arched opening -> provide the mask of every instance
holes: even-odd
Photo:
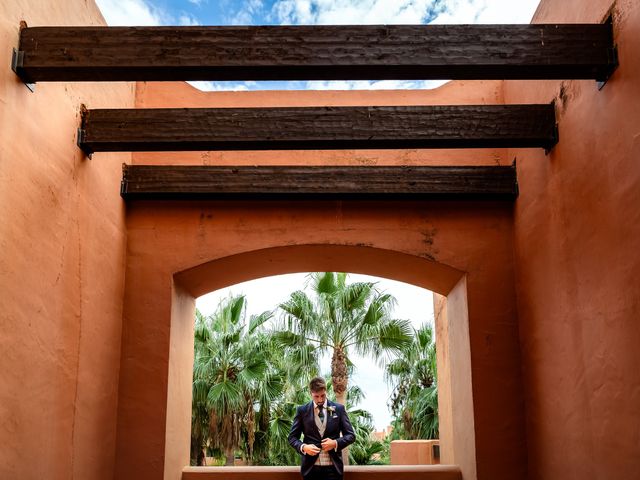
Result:
[[[193,362],[193,319],[195,307],[195,298],[208,292],[248,280],[279,274],[315,271],[344,271],[379,276],[423,287],[436,293],[436,322],[439,378],[441,463],[460,465],[465,478],[475,478],[475,442],[474,415],[471,378],[471,363],[465,274],[455,268],[421,257],[395,251],[364,246],[326,245],[296,245],[255,250],[210,261],[175,274],[173,278],[165,449],[165,478],[178,478],[183,466],[188,465],[191,406],[191,377]]]

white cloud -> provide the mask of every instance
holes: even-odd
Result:
[[[283,24],[400,24],[419,24],[428,19],[434,4],[439,4],[440,0],[279,0],[274,3],[271,14],[272,19]]]
[[[440,86],[447,82],[446,80],[432,80],[422,81],[400,80],[381,80],[379,81],[310,81],[306,83],[306,90],[384,90],[407,89],[432,89]]]
[[[262,0],[249,0],[244,2],[243,6],[235,14],[228,18],[229,23],[233,25],[249,25],[254,24],[255,17],[263,13],[264,5]]]
[[[202,81],[190,81],[186,83],[188,83],[199,90],[204,91],[246,91],[254,89],[256,88],[251,88],[257,86],[256,82],[249,81],[245,82],[224,82]]]
[[[161,9],[152,5],[144,0],[95,0],[108,25],[113,26],[151,26],[171,23],[171,16]]]
[[[200,7],[204,2],[205,4],[207,0],[188,0],[188,2],[198,7]]]
[[[251,81],[237,82],[190,81],[189,84],[202,91],[238,91],[261,90],[386,90],[419,89],[434,89],[448,82],[444,80],[411,81],[397,80],[367,81],[339,81],[311,81],[303,82],[299,81],[261,82]]]
[[[459,24],[480,23],[489,24],[520,23],[529,23],[539,3],[539,0],[448,0],[446,10],[436,17],[433,23],[446,24]]]
[[[160,7],[153,4],[153,0],[96,0],[98,6],[109,26],[143,26],[166,25],[194,26],[202,24],[196,16],[184,11],[177,13],[176,11],[177,18],[173,15]],[[198,5],[207,0],[188,0],[193,3]]]
[[[435,23],[529,23],[540,0],[362,0],[277,0],[271,9],[270,20],[285,24],[416,24],[432,22],[435,18]]]
[[[201,25],[201,24],[198,19],[194,16],[190,14],[186,13],[183,12],[180,16],[178,20],[178,24],[182,26],[194,26]]]

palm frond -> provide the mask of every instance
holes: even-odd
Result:
[[[226,412],[239,409],[243,403],[243,398],[242,391],[232,381],[225,381],[216,384],[209,390],[206,402],[208,408],[221,412]]]
[[[381,325],[378,339],[380,346],[383,350],[394,351],[400,351],[410,345],[412,340],[412,327],[409,320],[392,319],[382,325]]]
[[[250,334],[254,333],[257,329],[261,327],[268,321],[273,317],[273,311],[266,311],[258,315],[252,315],[250,319],[248,333]]]

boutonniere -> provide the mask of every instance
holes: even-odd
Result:
[[[331,416],[335,418],[336,416],[335,411],[336,413],[336,408],[333,406],[327,406],[327,410],[331,415]]]

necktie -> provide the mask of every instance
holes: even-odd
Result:
[[[323,409],[324,405],[323,404],[319,404],[317,405],[318,411],[318,417],[322,423],[324,420],[324,416]]]

